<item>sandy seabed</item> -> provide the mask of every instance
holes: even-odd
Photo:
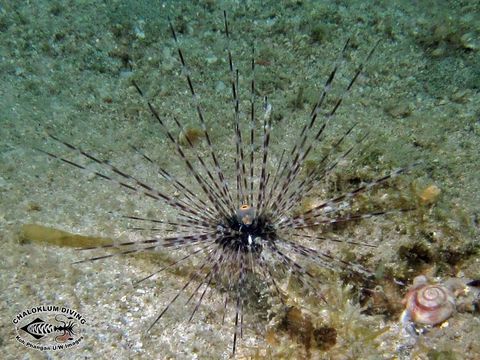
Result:
[[[135,289],[131,282],[153,272],[169,260],[171,254],[112,258],[102,261],[73,265],[83,254],[66,247],[23,241],[20,235],[23,224],[38,224],[78,234],[125,240],[138,238],[140,234],[127,231],[124,213],[154,216],[169,215],[168,208],[119,190],[116,186],[54,161],[35,149],[64,154],[66,149],[47,139],[46,131],[114,162],[120,169],[128,169],[154,185],[160,181],[149,164],[136,161],[128,144],[140,145],[160,164],[182,178],[186,175],[181,163],[168,155],[172,150],[130,82],[134,78],[163,113],[193,125],[196,121],[168,28],[167,15],[176,26],[210,125],[215,148],[232,175],[234,167],[232,104],[220,94],[229,91],[222,9],[228,9],[232,32],[231,47],[247,90],[251,41],[255,40],[257,63],[257,86],[261,95],[268,95],[274,111],[273,151],[292,144],[348,35],[355,50],[347,53],[345,72],[338,80],[343,85],[377,40],[381,41],[363,75],[337,115],[331,131],[343,131],[355,122],[369,134],[369,157],[362,158],[363,175],[372,176],[422,159],[424,165],[400,180],[406,194],[432,184],[442,190],[439,199],[422,214],[363,222],[349,234],[356,240],[380,236],[385,242],[376,260],[408,270],[410,257],[399,257],[399,248],[418,241],[427,245],[429,256],[411,270],[412,277],[421,272],[440,277],[459,276],[479,278],[480,165],[480,51],[479,6],[470,1],[412,4],[297,1],[276,2],[238,1],[158,2],[137,1],[108,3],[55,1],[11,2],[0,6],[0,248],[1,319],[0,340],[2,359],[66,358],[71,359],[100,358],[216,359],[229,357],[233,324],[221,324],[222,304],[209,297],[192,323],[186,321],[184,301],[177,303],[152,333],[145,333],[152,320],[182,286],[188,269],[167,272]],[[257,327],[248,328],[240,345],[238,358],[278,358],[291,356],[336,359],[356,358],[479,359],[480,322],[478,312],[456,313],[444,327],[434,329],[413,345],[400,336],[398,318],[357,314],[354,321],[385,331],[367,347],[361,337],[339,335],[335,347],[308,355],[295,338],[281,335],[281,350],[272,350]],[[82,344],[66,352],[42,352],[19,345],[12,320],[16,314],[34,306],[51,304],[73,308],[88,319]],[[401,233],[394,228],[414,229]]]

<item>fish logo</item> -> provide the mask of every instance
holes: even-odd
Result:
[[[76,311],[65,307],[51,306],[38,306],[24,311],[18,314],[12,321],[16,327],[17,334],[16,340],[27,347],[43,351],[50,350],[62,350],[70,348],[79,344],[83,339],[82,331],[82,326],[86,324],[85,318]]]
[[[56,315],[54,320],[63,325],[57,326],[46,322],[40,318],[37,318],[33,320],[28,324],[20,328],[22,330],[33,337],[38,340],[45,336],[57,333],[61,333],[62,334],[55,337],[55,341],[61,343],[67,342],[69,340],[73,340],[73,336],[75,333],[73,329],[76,324],[73,320],[73,317],[67,317],[63,315]],[[59,319],[63,316],[67,321]]]

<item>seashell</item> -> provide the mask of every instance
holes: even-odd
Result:
[[[420,276],[415,278],[413,287],[408,291],[403,301],[410,319],[416,323],[431,325],[436,325],[442,323],[452,315],[455,309],[455,296],[448,288],[440,284],[427,284],[425,276]]]

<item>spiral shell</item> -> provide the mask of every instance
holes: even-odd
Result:
[[[417,323],[429,325],[436,325],[442,323],[451,316],[455,309],[455,296],[448,288],[440,284],[426,284],[426,278],[423,282],[424,277],[414,280],[414,287],[409,290],[404,300],[406,310],[409,314],[411,320]]]

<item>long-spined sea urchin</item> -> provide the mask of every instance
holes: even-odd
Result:
[[[329,234],[325,227],[405,211],[411,208],[381,209],[362,212],[351,210],[351,203],[361,195],[378,187],[393,178],[407,171],[409,167],[399,169],[367,182],[362,182],[353,189],[326,199],[306,208],[299,207],[301,201],[315,191],[340,164],[354,154],[363,145],[366,135],[360,137],[353,145],[345,146],[345,141],[353,132],[356,124],[350,127],[328,146],[328,150],[312,164],[307,165],[319,145],[324,143],[328,129],[345,97],[349,94],[374,52],[375,45],[356,69],[350,81],[337,97],[330,101],[329,94],[340,68],[341,60],[335,64],[320,92],[317,100],[291,148],[286,148],[272,160],[271,149],[272,109],[266,97],[260,105],[255,76],[256,64],[254,46],[251,52],[248,108],[245,115],[241,109],[240,73],[234,62],[231,48],[227,46],[226,52],[233,109],[235,176],[231,179],[214,144],[204,110],[198,96],[193,78],[173,24],[168,22],[180,64],[206,146],[205,154],[196,152],[194,144],[187,135],[181,142],[171,124],[181,132],[185,127],[186,120],[164,118],[135,81],[133,85],[144,100],[149,111],[171,144],[178,159],[185,167],[190,179],[181,179],[155,163],[153,159],[137,147],[132,147],[135,153],[158,171],[163,181],[161,190],[106,161],[50,133],[50,139],[79,154],[85,162],[73,161],[49,151],[41,150],[47,155],[109,182],[115,183],[124,189],[166,205],[176,212],[176,219],[131,215],[124,216],[131,220],[153,224],[159,228],[137,227],[131,230],[158,231],[159,235],[137,240],[89,248],[84,250],[112,249],[116,252],[93,256],[79,262],[100,260],[120,255],[169,249],[186,251],[176,260],[138,281],[137,285],[168,268],[176,266],[195,256],[200,259],[181,289],[150,323],[149,331],[181,295],[190,291],[188,302],[197,298],[190,315],[191,320],[209,291],[213,288],[223,293],[224,316],[232,306],[234,323],[232,353],[236,352],[237,340],[243,333],[243,322],[250,281],[261,279],[282,302],[285,294],[278,284],[288,273],[304,286],[317,291],[321,281],[311,271],[311,266],[356,273],[367,279],[372,277],[373,273],[361,265],[341,258],[322,248],[322,243],[333,242],[355,246],[376,248],[376,244],[337,238]],[[224,12],[224,27],[227,44],[231,41],[227,17]],[[348,39],[340,51],[340,60],[349,47]],[[97,164],[96,169],[91,169],[86,162]]]

